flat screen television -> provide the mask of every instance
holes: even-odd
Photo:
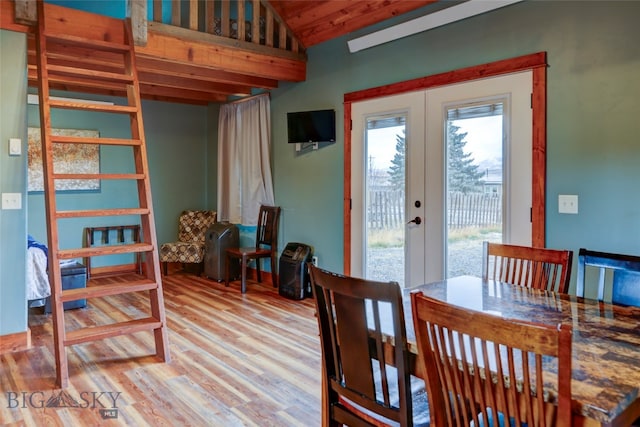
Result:
[[[319,110],[299,112],[291,112],[287,113],[288,143],[330,142],[335,142],[336,135],[335,118],[335,110],[328,109],[326,110]]]

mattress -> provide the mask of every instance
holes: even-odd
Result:
[[[51,292],[50,284],[48,279],[47,270],[47,253],[46,246],[38,243],[30,237],[27,254],[27,264],[26,283],[27,299],[30,303],[30,307],[41,305],[35,300],[42,300],[42,306],[44,303],[44,299],[50,296]]]

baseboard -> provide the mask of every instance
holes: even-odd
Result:
[[[17,333],[4,335],[0,336],[0,354],[5,353],[26,350],[31,347],[31,332],[29,328],[26,331]]]

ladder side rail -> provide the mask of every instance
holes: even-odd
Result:
[[[64,389],[68,383],[68,363],[65,348],[66,334],[64,326],[64,313],[63,304],[61,300],[62,288],[61,272],[58,255],[58,244],[59,240],[57,219],[55,215],[56,209],[56,202],[55,183],[53,179],[54,170],[53,161],[53,144],[51,140],[51,112],[49,104],[50,93],[48,83],[48,75],[45,27],[44,0],[38,0],[37,4],[38,18],[38,29],[36,37],[36,47],[38,66],[38,77],[39,85],[38,89],[43,167],[44,185],[44,195],[46,210],[48,249],[48,266],[51,285],[51,301],[53,321],[54,349],[56,364],[56,385]]]
[[[149,209],[149,214],[141,216],[142,237],[146,243],[150,243],[154,249],[149,253],[145,253],[144,264],[146,276],[158,283],[158,287],[150,291],[151,302],[150,306],[152,316],[160,321],[162,327],[153,330],[156,349],[156,355],[166,362],[171,361],[168,341],[167,324],[164,306],[162,279],[160,268],[157,239],[155,229],[147,152],[142,113],[140,93],[131,23],[130,17],[124,21],[125,37],[130,47],[129,54],[125,54],[125,72],[133,76],[133,83],[127,86],[127,97],[129,106],[136,106],[136,113],[130,115],[132,139],[140,140],[141,144],[133,147],[135,167],[136,173],[146,173],[147,179],[137,181],[140,208],[145,207]]]

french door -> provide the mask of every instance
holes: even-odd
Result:
[[[482,239],[531,245],[532,167],[532,114],[531,110],[532,72],[517,73],[352,103],[351,166],[351,274],[376,280],[395,280],[405,287],[411,287],[449,275],[480,274]]]

